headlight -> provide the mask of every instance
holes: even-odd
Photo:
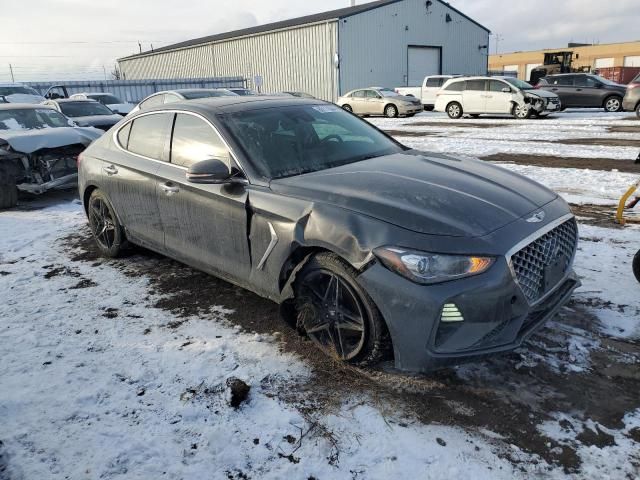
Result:
[[[494,257],[482,257],[440,254],[409,250],[393,247],[381,247],[374,250],[374,255],[389,269],[401,275],[414,282],[422,284],[431,284],[444,282],[480,274],[488,270],[494,262]]]

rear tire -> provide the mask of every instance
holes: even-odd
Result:
[[[447,105],[446,111],[448,115],[451,119],[458,119],[462,117],[463,113],[463,109],[461,105],[457,102],[451,102],[451,103]]]
[[[390,104],[385,107],[384,111],[384,115],[388,118],[394,118],[398,117],[398,109],[395,105],[391,104]]]
[[[636,110],[635,111],[638,118],[640,118],[640,103],[636,106]]]
[[[342,106],[342,109],[348,112],[352,113],[353,111],[352,107],[350,105],[346,104]]]
[[[294,287],[295,297],[295,311],[298,330],[304,331],[320,350],[339,361],[362,366],[380,362],[389,350],[391,344],[388,331],[382,316],[370,297],[356,280],[357,272],[337,255],[328,252],[318,254],[311,258],[298,274]]]
[[[623,109],[622,105],[623,101],[620,96],[612,95],[614,96],[607,97],[604,102],[604,108],[606,112],[611,113],[619,112]]]
[[[18,194],[15,177],[11,174],[6,166],[0,166],[0,209],[6,209],[16,207],[18,199]]]
[[[91,230],[93,236],[99,251],[104,257],[114,258],[118,257],[127,246],[127,243],[123,228],[119,221],[111,204],[107,198],[101,191],[96,189],[91,194],[87,207],[87,213]]]
[[[635,256],[633,262],[633,272],[638,282],[640,282],[640,251],[638,251]]]

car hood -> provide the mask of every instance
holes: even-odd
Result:
[[[478,160],[410,152],[380,157],[318,172],[271,181],[272,190],[281,194],[294,196],[312,201],[332,204],[420,233],[445,236],[466,237],[484,236],[536,210],[557,198],[556,194],[532,180],[496,166]]]
[[[86,126],[109,125],[114,125],[120,121],[123,117],[117,114],[111,115],[98,115],[90,116],[74,117],[71,119],[79,125],[86,127]]]
[[[135,105],[127,103],[124,103],[120,104],[111,104],[105,105],[113,111],[120,114],[125,115],[131,111]]]
[[[38,104],[45,101],[44,97],[38,95],[24,94],[11,94],[4,97],[10,103],[21,103]]]
[[[45,148],[56,148],[68,145],[81,144],[87,146],[93,141],[101,136],[104,132],[91,127],[87,128],[79,127],[61,127],[57,128],[49,128],[33,130],[0,131],[0,143],[7,142],[14,151],[29,154]]]
[[[536,96],[542,98],[558,98],[557,94],[553,92],[541,89],[536,89],[532,90],[525,90],[522,92],[526,95]]]

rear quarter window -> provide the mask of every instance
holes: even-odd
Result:
[[[451,83],[444,88],[445,91],[463,91],[464,89],[465,82],[463,81],[457,81]]]
[[[173,119],[173,114],[169,113],[159,113],[139,117],[133,120],[128,140],[127,151],[153,159],[167,161],[164,157],[164,149],[170,129],[170,126]]]

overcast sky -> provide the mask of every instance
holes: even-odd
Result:
[[[13,67],[16,81],[103,78],[109,76],[116,58],[138,52],[138,40],[144,50],[202,36],[347,6],[349,0],[236,0],[232,2],[219,0],[109,0],[97,2],[82,0],[1,0],[2,26],[0,30],[0,81],[10,81],[9,62]],[[611,42],[640,40],[640,0],[450,0],[452,5],[500,35],[499,52],[562,47],[569,41],[606,43]],[[496,50],[495,37],[492,37],[491,54]]]

